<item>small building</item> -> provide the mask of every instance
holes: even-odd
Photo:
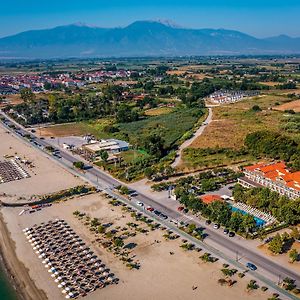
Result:
[[[204,195],[199,198],[201,199],[203,203],[208,204],[210,204],[216,201],[220,201],[222,202],[224,201],[220,195],[219,195],[207,194],[209,195]]]
[[[103,139],[99,141],[91,141],[90,143],[82,145],[82,149],[86,156],[91,157],[96,157],[100,151],[106,151],[110,154],[114,154],[119,153],[123,151],[127,151],[129,149],[129,145],[127,142],[115,139],[109,139],[105,140]]]

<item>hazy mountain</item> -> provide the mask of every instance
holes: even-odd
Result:
[[[67,57],[113,57],[148,56],[213,55],[219,55],[226,54],[230,55],[247,54],[285,54],[300,53],[300,38],[291,38],[287,36],[281,36],[263,39],[259,39],[237,31],[221,29],[184,29],[165,22],[143,21],[137,21],[124,28],[104,28],[92,27],[82,24],[75,24],[66,26],[62,26],[51,29],[26,31],[18,34],[0,39],[0,57],[44,58]]]

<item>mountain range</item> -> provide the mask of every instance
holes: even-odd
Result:
[[[261,39],[238,31],[222,29],[191,29],[181,28],[168,23],[153,21],[136,21],[128,26],[121,28],[106,28],[92,27],[82,24],[75,24],[48,29],[27,31],[0,39],[0,58],[57,58],[80,57],[132,57],[155,56],[189,56],[212,55],[257,55],[268,54],[272,55],[281,54],[300,54],[300,38],[294,38],[284,35]]]

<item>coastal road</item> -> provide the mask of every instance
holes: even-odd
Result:
[[[297,284],[300,285],[300,275],[283,265],[279,265],[259,252],[247,246],[243,240],[237,237],[233,238],[223,235],[222,231],[213,229],[203,223],[204,221],[191,215],[186,215],[177,211],[175,203],[167,199],[164,201],[158,201],[137,191],[138,195],[131,201],[126,200],[123,196],[123,201],[128,201],[130,205],[142,211],[142,208],[136,206],[136,201],[140,201],[147,205],[151,206],[160,211],[168,216],[167,220],[159,220],[182,235],[182,232],[172,223],[169,220],[182,221],[188,223],[192,222],[201,227],[205,227],[205,231],[208,235],[204,242],[194,241],[195,244],[199,244],[215,255],[220,257],[228,261],[232,264],[236,261],[237,266],[245,266],[245,263],[249,261],[255,264],[259,269],[255,272],[250,272],[253,276],[267,284],[273,284],[273,288],[276,289],[275,283],[286,277],[294,278]],[[115,197],[121,197],[113,191],[115,187],[123,183],[97,168],[91,166],[83,172],[78,171],[73,168],[73,162],[83,160],[69,152],[59,149],[61,158],[58,158],[50,155],[50,158],[61,164],[75,174]],[[21,127],[14,121],[2,114],[6,119],[6,128],[19,138],[27,142],[30,142],[21,135],[30,134],[32,138],[31,145],[36,148],[44,152],[43,148],[51,145],[45,140],[40,139],[32,133]],[[12,129],[7,126],[13,123],[17,128],[18,134]],[[289,299],[296,299],[289,295]],[[240,258],[236,260],[237,254]],[[146,210],[145,213],[149,214]]]
[[[202,124],[193,135],[190,139],[186,140],[185,142],[180,145],[176,155],[176,157],[174,161],[171,165],[171,167],[175,168],[176,167],[180,164],[182,157],[182,151],[190,145],[202,134],[207,126],[211,123],[213,114],[212,112],[212,108],[210,106],[208,109],[208,115],[206,119],[204,120]]]

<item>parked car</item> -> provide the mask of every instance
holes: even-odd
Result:
[[[210,225],[211,224],[211,220],[207,219],[205,222],[206,225]]]
[[[154,210],[154,214],[158,216],[161,214],[158,210]]]
[[[253,263],[248,262],[246,265],[246,267],[253,271],[257,270],[256,264],[255,266]]]
[[[149,205],[146,209],[151,212],[155,211],[154,210],[154,208],[150,206]]]
[[[145,206],[144,205],[142,202],[138,201],[137,200],[136,204],[141,207]]]
[[[234,237],[235,235],[235,233],[233,232],[229,232],[229,237]]]
[[[184,209],[184,207],[182,206],[180,206],[176,209],[179,211],[183,211]]]
[[[226,236],[229,232],[229,230],[225,228],[223,232]]]
[[[220,225],[216,223],[217,224],[214,224],[213,228],[215,229],[219,229],[220,227]]]

